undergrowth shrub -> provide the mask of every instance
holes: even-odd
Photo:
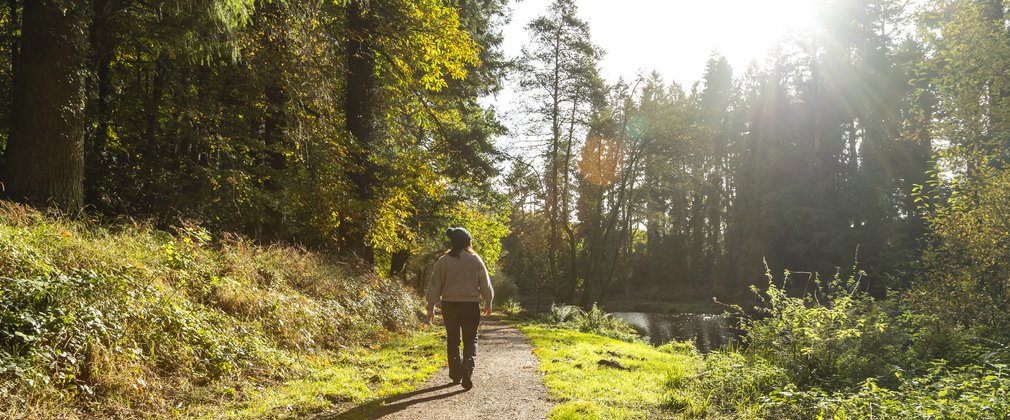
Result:
[[[734,413],[743,417],[759,414],[761,409],[759,404],[767,394],[787,383],[788,379],[784,370],[759,358],[748,357],[735,351],[716,351],[706,355],[702,369],[696,376],[686,377],[675,371],[668,374],[664,385],[668,391],[665,398],[665,406],[674,411],[697,417],[704,417],[712,415],[721,416]]]
[[[572,305],[556,305],[552,304],[549,311],[545,312],[542,316],[541,320],[545,323],[559,325],[573,322],[582,311],[578,306]]]
[[[510,298],[501,303],[498,307],[499,312],[507,316],[515,316],[519,315],[523,312],[523,308],[519,302],[511,298]]]
[[[584,311],[580,307],[572,305],[552,305],[550,310],[542,315],[540,321],[553,326],[574,330],[627,341],[636,341],[641,338],[637,331],[627,322],[604,311],[595,304],[589,311]]]
[[[889,374],[902,360],[902,350],[907,341],[905,333],[898,325],[892,308],[859,290],[859,272],[854,270],[854,275],[847,277],[837,275],[825,286],[815,277],[818,292],[799,297],[789,297],[785,288],[776,286],[773,282],[761,293],[754,289],[764,301],[764,306],[757,308],[762,317],[744,319],[742,323],[748,354],[765,359],[782,368],[796,386],[837,388],[857,385],[866,378],[889,379]],[[787,271],[785,278],[790,279]]]
[[[903,306],[901,296],[893,295],[886,300],[877,300],[860,290],[860,273],[854,269],[854,275],[844,278],[838,275],[826,285],[814,278],[817,291],[800,297],[788,297],[785,286],[772,285],[759,293],[764,303],[756,317],[743,316],[744,347],[711,353],[706,356],[701,373],[692,377],[671,373],[665,385],[668,391],[665,405],[672,411],[694,417],[817,418],[951,418],[955,419],[1006,418],[1010,415],[1010,376],[1007,371],[1007,345],[981,337],[974,337],[958,326],[944,323],[934,315],[910,310]]]
[[[217,238],[195,224],[184,224],[170,234],[139,224],[106,227],[83,219],[75,221],[42,215],[27,207],[0,201],[0,284],[0,417],[46,416],[81,417],[83,409],[126,418],[173,407],[193,388],[227,381],[274,380],[298,376],[300,355],[338,351],[348,345],[371,343],[416,322],[417,298],[399,282],[352,270],[326,257],[295,246],[260,246],[232,234]],[[111,409],[137,412],[104,412]]]
[[[853,391],[847,389],[830,392],[819,389],[799,390],[791,387],[772,393],[766,404],[769,417],[811,418],[890,418],[913,419],[1004,419],[1010,417],[1010,377],[1006,365],[971,365],[951,367],[941,360],[932,363],[926,373],[910,377],[894,372],[899,384],[895,387],[880,387],[875,379],[869,377]]]

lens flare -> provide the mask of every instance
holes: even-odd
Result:
[[[578,166],[583,179],[596,186],[605,186],[613,184],[623,172],[623,152],[618,144],[611,140],[600,137],[592,137],[587,140],[582,150]]]

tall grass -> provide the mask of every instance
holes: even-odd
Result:
[[[254,384],[299,376],[305,355],[322,357],[339,352],[344,347],[380,339],[415,322],[418,303],[411,293],[397,282],[356,271],[330,257],[292,246],[261,246],[235,235],[214,236],[197,225],[183,224],[167,233],[138,222],[109,226],[88,221],[46,216],[25,206],[0,201],[0,416],[83,416],[99,414],[129,416],[141,413],[169,412],[214,384],[243,383]]]

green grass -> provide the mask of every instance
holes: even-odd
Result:
[[[347,349],[332,359],[306,357],[305,362],[308,373],[303,377],[260,389],[253,388],[246,392],[235,395],[233,400],[225,403],[210,402],[200,407],[195,407],[181,414],[206,418],[273,418],[296,417],[325,411],[339,412],[355,404],[364,409],[354,411],[367,415],[368,406],[363,403],[414,390],[418,384],[432,375],[445,363],[442,353],[444,338],[441,328],[428,327],[392,339],[380,346],[373,348],[361,348]]]
[[[0,201],[0,418],[165,417],[276,417],[334,409],[408,389],[435,370],[440,361],[427,358],[436,342],[433,331],[416,332],[421,305],[416,295],[399,281],[364,272],[327,255],[293,246],[259,244],[235,235],[211,233],[189,222],[165,231],[134,222],[113,225],[43,214],[23,205]]]
[[[627,342],[586,333],[534,325],[519,326],[531,338],[535,355],[540,359],[540,369],[545,373],[544,380],[552,398],[561,402],[550,413],[551,419],[607,419],[671,417],[675,414],[663,410],[667,390],[666,384],[672,379],[692,376],[702,367],[702,358],[688,347],[671,345],[658,348],[639,342]],[[599,360],[611,360],[629,369],[623,370],[598,365]]]

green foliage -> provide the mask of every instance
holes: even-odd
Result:
[[[500,203],[492,206],[474,205],[467,203],[461,203],[452,207],[450,211],[451,226],[464,226],[470,231],[474,238],[473,247],[483,259],[491,274],[495,274],[497,264],[502,253],[501,241],[509,232],[508,222],[509,218],[509,209]]]
[[[508,298],[502,303],[498,305],[498,311],[503,314],[510,317],[514,317],[522,314],[524,310],[521,304],[517,301],[511,298]]]
[[[838,391],[831,393],[820,390],[798,391],[794,387],[771,393],[765,405],[770,409],[765,414],[771,417],[807,418],[812,416],[818,418],[892,418],[915,419],[1002,419],[1010,415],[1010,376],[1005,365],[971,365],[953,368],[940,361],[932,365],[926,373],[920,376],[907,377],[897,370],[898,387],[892,388],[879,387],[875,379],[868,378],[853,391]]]
[[[906,338],[886,306],[861,291],[860,271],[848,277],[837,276],[824,287],[824,292],[798,297],[788,297],[786,290],[771,283],[763,293],[765,307],[757,308],[764,316],[760,318],[744,320],[741,327],[746,331],[747,353],[765,359],[782,368],[796,386],[823,386],[833,388],[852,386],[866,378],[885,378],[899,360]],[[815,274],[814,284],[818,289],[822,287]]]
[[[558,325],[572,323],[578,316],[582,312],[581,308],[574,305],[553,305],[552,303],[550,310],[542,315],[542,319],[545,323]]]
[[[604,311],[594,304],[588,312],[574,305],[552,305],[550,311],[543,314],[540,320],[544,324],[559,328],[564,328],[586,333],[627,341],[639,341],[641,338],[635,328],[625,321]]]
[[[657,350],[674,354],[692,354],[697,353],[697,349],[693,341],[689,340],[680,341],[676,340],[671,340],[664,344],[657,346]]]
[[[945,202],[936,199],[927,218],[932,239],[922,258],[924,271],[909,295],[919,313],[933,314],[947,322],[962,326],[981,336],[1005,341],[1010,338],[1010,285],[1007,281],[1010,269],[1010,171],[987,159],[980,159],[972,174],[963,174],[952,182],[950,197]]]
[[[504,10],[503,2],[369,1],[305,2],[234,0],[169,1],[131,5],[94,0],[74,3],[91,14],[83,28],[88,68],[82,70],[85,115],[77,132],[85,135],[85,203],[102,215],[155,218],[164,227],[181,217],[198,221],[209,229],[241,232],[256,239],[330,247],[358,240],[388,253],[419,248],[440,233],[458,202],[469,202],[467,210],[497,215],[487,184],[493,175],[491,136],[503,131],[492,111],[477,103],[477,97],[496,92],[502,66],[497,29]],[[371,106],[369,145],[348,136],[348,64],[351,39],[367,39],[375,68],[367,74],[372,86],[365,94]],[[0,21],[9,37],[0,60],[9,60],[17,49],[32,50],[33,46],[21,44],[17,2],[9,4]],[[479,245],[494,263],[500,227],[475,215],[462,215],[489,229]],[[367,9],[371,33],[358,33],[345,19],[351,6]],[[373,181],[366,196],[354,196],[355,179],[364,171]],[[17,66],[4,65],[0,79],[10,81]],[[348,238],[350,225],[364,226],[357,238]],[[2,88],[0,99],[9,105],[12,89]],[[9,115],[0,119],[0,133],[9,127]],[[24,86],[24,91],[39,91],[40,86]]]
[[[877,301],[859,290],[859,277],[837,276],[825,286],[816,282],[818,292],[802,297],[787,297],[786,290],[773,284],[763,291],[765,307],[759,308],[762,317],[743,320],[745,347],[707,354],[700,375],[688,378],[672,375],[668,382],[667,408],[692,416],[733,416],[774,418],[1003,418],[1010,406],[1005,403],[1010,384],[1005,365],[1005,348],[988,341],[973,340],[954,324],[940,322],[940,318],[911,311],[898,312],[895,295],[888,301]]]
[[[715,417],[725,415],[733,415],[744,418],[757,416],[766,395],[789,382],[786,373],[783,369],[757,358],[751,357],[734,351],[716,351],[705,356],[703,366],[695,376],[688,376],[676,370],[669,372],[664,384],[668,392],[665,397],[664,406],[672,411],[695,417]]]
[[[89,409],[167,412],[196,394],[212,392],[219,387],[291,378],[318,367],[307,362],[342,363],[335,357],[340,349],[384,340],[391,332],[402,331],[416,323],[417,299],[398,282],[369,275],[357,275],[319,255],[286,246],[261,247],[235,236],[214,237],[197,225],[182,225],[174,235],[141,226],[123,226],[111,229],[85,221],[75,222],[43,216],[26,207],[0,201],[0,268],[10,276],[0,279],[0,413],[6,416],[77,416]]]

